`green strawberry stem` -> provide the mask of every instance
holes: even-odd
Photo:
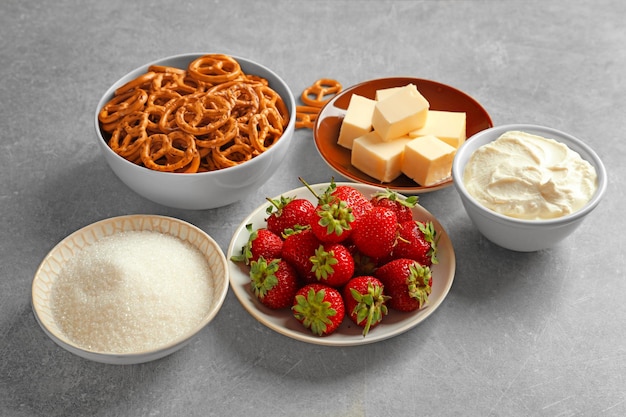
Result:
[[[375,286],[370,281],[366,295],[353,288],[350,288],[351,294],[357,303],[352,313],[357,313],[357,323],[361,323],[366,319],[363,331],[364,338],[368,333],[372,325],[381,321],[384,315],[385,315],[389,312],[385,303],[390,297],[383,294],[383,287],[379,286]]]
[[[410,208],[414,208],[418,202],[418,196],[411,196],[404,198],[400,198],[400,195],[396,192],[388,188],[384,191],[378,192],[373,195],[373,198],[380,199],[386,198],[393,201],[397,202],[402,205]]]
[[[322,197],[314,190],[312,188],[302,177],[298,177],[299,181],[309,190],[318,201],[320,201]],[[331,181],[331,187],[333,183],[334,184],[335,183]]]
[[[266,199],[271,205],[266,208],[266,214],[271,215],[274,211],[275,208],[277,213],[283,212],[282,211],[282,209],[295,198],[293,197],[288,197],[280,196],[280,198],[278,199],[272,199],[268,197],[266,197]]]

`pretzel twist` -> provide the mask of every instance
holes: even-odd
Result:
[[[178,131],[167,134],[157,134],[151,135],[146,138],[145,143],[141,150],[141,159],[144,165],[149,168],[154,170],[166,172],[173,172],[185,168],[198,154],[193,136],[183,132]]]
[[[99,120],[103,126],[109,127],[116,127],[113,123],[118,122],[125,116],[133,112],[141,109],[147,100],[148,95],[144,90],[136,89],[117,95],[104,106],[99,113]],[[109,132],[112,130],[105,130]]]
[[[304,105],[296,106],[296,119],[295,128],[306,128],[313,129],[318,115],[322,107],[332,99],[332,97],[342,91],[342,85],[336,80],[325,78],[316,80],[311,86],[304,89],[300,97]]]
[[[233,80],[242,74],[240,64],[233,58],[229,56],[221,54],[214,54],[200,57],[191,62],[188,67],[188,71],[191,77],[197,80],[213,84],[221,83]]]
[[[313,129],[319,113],[320,109],[321,108],[309,106],[296,106],[296,119],[295,128],[304,128]]]
[[[301,99],[304,104],[308,106],[317,107],[321,108],[335,95],[339,93],[342,89],[341,85],[338,81],[326,78],[322,78],[314,82],[314,84],[304,89],[301,95]]]

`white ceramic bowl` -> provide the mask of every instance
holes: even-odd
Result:
[[[32,283],[32,296],[31,301],[34,314],[43,331],[59,346],[81,357],[98,362],[123,365],[147,362],[164,357],[182,348],[216,316],[220,309],[228,292],[229,284],[228,269],[226,259],[218,244],[207,234],[200,229],[184,221],[170,217],[151,215],[128,215],[103,220],[85,227],[73,233],[58,243],[44,259],[37,270]],[[129,353],[101,352],[81,347],[67,337],[57,322],[52,304],[53,291],[60,273],[69,261],[80,256],[82,250],[103,238],[125,231],[142,231],[149,230],[171,235],[189,243],[203,254],[209,266],[210,274],[207,278],[212,296],[207,310],[202,319],[185,334],[154,349]]]
[[[170,66],[185,69],[190,62],[205,53],[194,53],[174,56],[156,60],[131,71],[116,82],[109,88],[99,101],[95,113],[95,126],[98,143],[108,164],[121,181],[138,194],[152,201],[170,207],[195,210],[210,209],[227,205],[238,201],[263,184],[272,176],[286,155],[295,129],[295,100],[289,87],[280,77],[271,70],[262,65],[247,59],[230,55],[237,60],[245,73],[259,76],[268,80],[270,87],[281,96],[287,107],[290,118],[282,137],[269,149],[255,158],[237,166],[210,172],[183,174],[160,172],[133,164],[112,151],[105,141],[99,126],[98,115],[99,111],[113,96],[116,89],[131,80],[146,72],[151,65]]]
[[[453,181],[466,211],[472,222],[485,237],[497,245],[514,251],[525,252],[532,252],[552,247],[572,233],[597,206],[605,193],[607,185],[607,175],[604,165],[596,153],[584,142],[566,133],[552,128],[529,124],[513,124],[493,127],[476,134],[459,148],[454,159],[452,170]],[[468,193],[463,181],[463,174],[465,166],[473,152],[480,147],[496,139],[508,131],[520,131],[553,139],[566,145],[578,153],[595,168],[598,178],[598,187],[591,199],[582,209],[571,214],[558,218],[546,220],[526,220],[509,217],[495,212],[483,206]]]

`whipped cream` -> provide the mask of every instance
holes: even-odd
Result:
[[[547,138],[518,131],[510,131],[503,134],[496,140],[480,147],[473,153],[465,167],[463,180],[468,192],[484,206],[498,213],[512,217],[533,220],[558,218],[580,210],[591,198],[597,189],[597,175],[593,166],[565,144]]]

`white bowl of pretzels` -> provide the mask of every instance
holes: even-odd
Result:
[[[109,88],[99,101],[95,114],[95,125],[98,142],[108,164],[121,181],[141,196],[168,207],[196,210],[210,209],[232,204],[259,187],[273,175],[286,155],[295,127],[295,99],[287,84],[270,69],[247,59],[230,55],[193,53],[160,59],[137,68],[121,78]]]

